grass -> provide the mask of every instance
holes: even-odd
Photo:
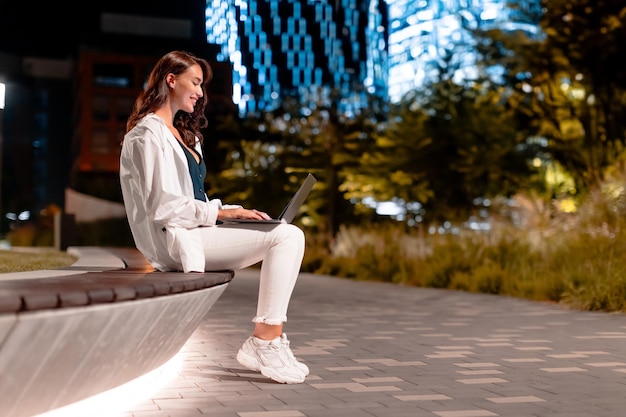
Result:
[[[8,250],[0,250],[0,273],[22,272],[40,270],[55,269],[69,266],[74,263],[78,258],[65,252],[51,249],[36,248],[19,248]]]

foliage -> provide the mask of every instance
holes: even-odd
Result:
[[[626,5],[623,1],[591,3],[587,0],[543,0],[540,22],[542,36],[529,37],[520,32],[511,33],[493,29],[482,34],[478,49],[485,67],[500,67],[504,84],[512,90],[507,102],[516,112],[521,126],[527,126],[527,137],[543,137],[546,141],[544,158],[546,163],[556,162],[573,178],[577,192],[586,190],[602,182],[606,169],[618,160],[624,151],[626,136],[626,109],[626,75],[618,58],[626,52],[626,33],[623,22],[626,14]]]
[[[311,269],[317,273],[342,276],[362,280],[370,280],[400,283],[406,282],[416,272],[412,265],[403,261],[408,255],[413,254],[420,250],[420,243],[415,241],[415,237],[407,234],[405,226],[401,224],[388,222],[384,224],[371,224],[366,227],[351,227],[343,226],[325,254],[318,252],[312,255],[307,252],[305,259],[305,265],[315,264],[317,268]],[[317,258],[315,263],[310,262],[311,256],[323,256],[323,258]]]
[[[525,138],[519,132],[510,109],[502,105],[500,92],[459,86],[447,80],[430,86],[427,105],[420,95],[408,95],[386,113],[381,103],[373,100],[371,105],[350,117],[338,111],[336,101],[321,103],[313,108],[302,108],[298,100],[284,100],[280,108],[247,121],[240,131],[241,139],[221,142],[220,148],[225,156],[225,170],[208,174],[212,197],[220,197],[226,202],[239,202],[273,213],[279,210],[291,195],[307,171],[313,172],[319,181],[303,209],[303,224],[312,227],[319,233],[337,234],[339,226],[381,221],[374,213],[372,202],[393,201],[404,209],[406,222],[411,225],[424,221],[466,218],[474,209],[473,202],[479,198],[501,195],[507,196],[529,184],[533,169],[531,165],[533,150],[523,143]]]
[[[541,201],[517,206],[519,223],[515,225],[503,217],[493,219],[490,232],[476,232],[460,228],[458,234],[426,234],[421,228],[407,228],[394,224],[379,224],[374,227],[343,227],[329,251],[310,265],[316,267],[310,271],[356,279],[376,279],[408,285],[488,293],[542,301],[557,302],[582,310],[626,311],[626,203],[626,174],[622,174],[600,189],[585,196],[574,213],[560,211],[558,207],[547,210],[543,209]],[[517,197],[521,201],[531,201],[531,196]]]
[[[7,240],[11,246],[52,246],[53,242],[53,232],[50,230],[43,230],[33,223],[28,223],[12,228],[6,235]]]
[[[238,139],[222,141],[219,148],[225,155],[224,170],[209,174],[208,181],[211,185],[211,196],[218,196],[226,202],[239,202],[249,207],[259,208],[272,214],[280,209],[295,191],[308,171],[317,176],[318,182],[303,208],[299,222],[308,227],[314,227],[318,233],[334,234],[339,224],[349,224],[357,222],[357,215],[353,210],[353,205],[340,186],[348,175],[358,169],[359,156],[369,145],[372,131],[377,128],[381,112],[379,102],[374,102],[361,112],[349,116],[340,112],[337,107],[341,100],[337,97],[321,101],[311,108],[302,108],[299,98],[285,98],[279,108],[247,120],[241,124]]]
[[[278,108],[238,124],[232,117],[224,119],[225,132],[215,152],[223,156],[223,170],[211,170],[209,181],[211,193],[227,202],[239,202],[275,213],[291,195],[306,171],[312,171],[320,180],[304,208],[303,223],[317,232],[336,236],[340,226],[383,221],[373,210],[377,202],[394,201],[405,213],[400,217],[409,225],[439,221],[461,221],[477,210],[476,201],[513,196],[523,189],[546,199],[578,196],[601,183],[611,167],[624,162],[626,75],[614,58],[624,52],[623,2],[589,4],[588,0],[539,2],[541,7],[524,7],[512,3],[517,21],[528,22],[528,29],[540,23],[540,31],[474,30],[473,23],[481,16],[473,16],[466,22],[461,39],[463,54],[474,46],[479,55],[476,71],[470,79],[457,49],[443,48],[433,67],[427,68],[431,82],[406,96],[398,103],[389,106],[371,97],[370,105],[355,113],[345,113],[340,107],[349,99],[334,91],[310,91],[311,96],[286,98]]]
[[[360,154],[358,169],[345,170],[345,181],[340,185],[340,189],[346,192],[345,196],[358,204],[357,209],[362,209],[363,203],[369,198],[373,198],[378,201],[388,201],[393,200],[400,204],[404,204],[407,211],[406,204],[417,201],[426,202],[432,197],[432,192],[429,187],[429,183],[424,174],[424,168],[420,157],[428,146],[432,144],[432,140],[424,132],[424,126],[427,115],[422,111],[412,109],[411,102],[407,100],[394,107],[390,113],[388,122],[378,131],[373,132],[374,142]]]
[[[83,223],[79,223],[72,225],[71,236],[66,237],[68,244],[72,246],[107,246],[134,247],[134,241],[126,218],[112,218]],[[54,247],[54,231],[52,226],[48,226],[43,221],[26,223],[13,228],[6,236],[8,243],[13,247]]]
[[[364,154],[362,165],[373,167],[363,169],[372,171],[370,182],[378,181],[383,183],[380,188],[387,191],[374,196],[381,200],[393,195],[406,202],[419,202],[422,206],[418,220],[423,222],[465,219],[474,208],[474,202],[482,197],[509,196],[530,183],[534,170],[531,164],[535,151],[524,144],[525,136],[519,133],[513,114],[501,101],[501,91],[492,91],[477,84],[470,88],[458,85],[447,79],[428,86],[428,102],[420,95],[407,95],[401,103],[392,110],[389,126],[377,137],[376,159]],[[380,172],[389,172],[392,174],[380,177]]]
[[[18,220],[12,221],[6,235],[6,239],[11,246],[26,247],[32,246],[45,247],[50,247],[54,245],[54,236],[55,218],[62,210],[54,204],[49,204],[37,213],[31,215],[31,219],[23,221]]]

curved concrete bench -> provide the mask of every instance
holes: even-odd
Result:
[[[82,258],[69,268],[41,272],[40,276],[20,278],[19,273],[0,278],[0,405],[0,416],[28,417],[70,404],[119,386],[163,365],[178,352],[225,289],[234,276],[234,271],[214,271],[203,273],[156,272],[137,250],[124,248],[88,249],[96,262],[82,262]],[[100,256],[112,256],[119,261],[121,266],[96,265]],[[81,251],[71,247],[68,252]]]

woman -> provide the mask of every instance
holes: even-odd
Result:
[[[173,51],[163,56],[151,71],[145,89],[138,97],[128,120],[120,157],[120,178],[123,198],[131,230],[137,247],[158,271],[203,272],[209,270],[241,269],[262,261],[257,309],[253,334],[246,340],[236,357],[242,365],[281,383],[302,383],[309,371],[306,365],[297,361],[289,347],[289,342],[283,331],[288,306],[304,254],[304,233],[292,224],[263,224],[217,227],[220,220],[234,218],[268,219],[267,213],[237,205],[223,205],[219,199],[208,199],[203,186],[206,169],[201,146],[204,138],[199,130],[207,124],[204,112],[207,101],[206,87],[212,76],[212,70],[206,61],[184,51]]]

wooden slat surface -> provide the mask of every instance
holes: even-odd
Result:
[[[107,271],[87,271],[83,274],[63,275],[56,277],[0,280],[0,314],[47,309],[63,308],[124,301],[161,296],[203,289],[227,283],[234,277],[234,270],[210,271],[203,273],[157,272],[135,248],[106,248],[122,259],[127,266],[123,269]]]

